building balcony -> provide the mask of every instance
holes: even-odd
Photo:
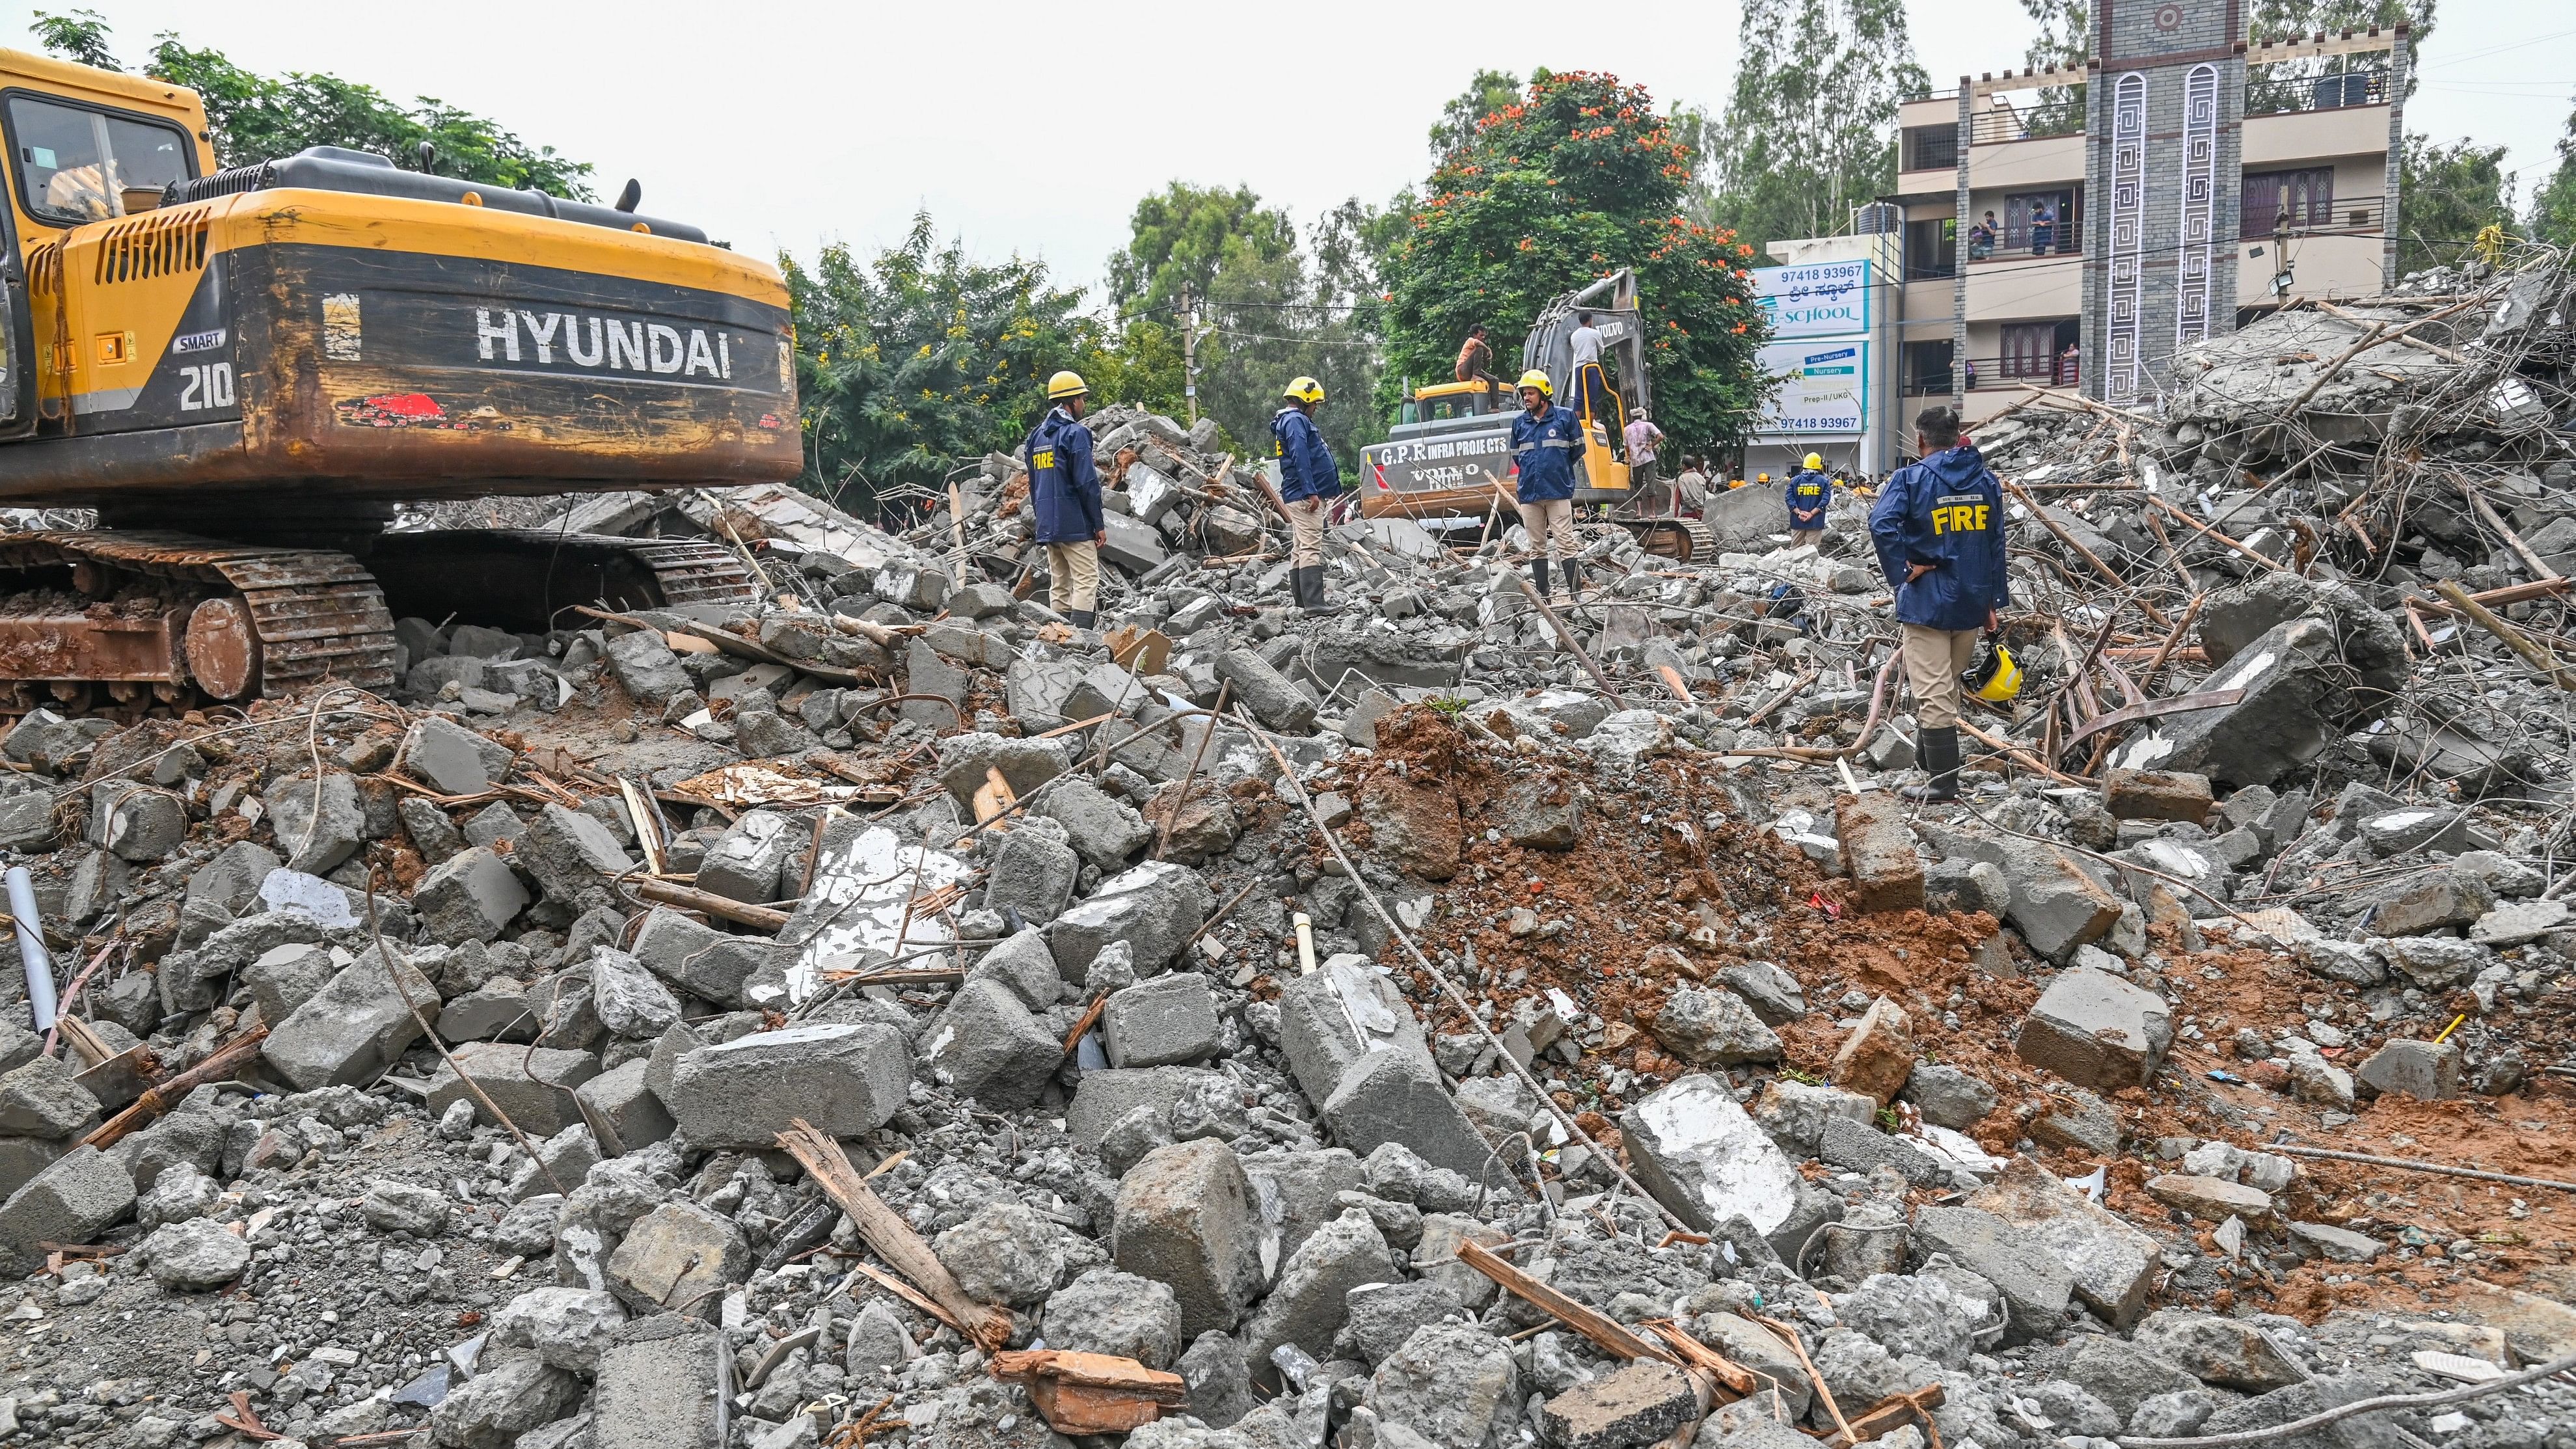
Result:
[[[2243,166],[2251,171],[2325,158],[2357,156],[2384,156],[2389,146],[2389,108],[2384,104],[2301,110],[2247,116],[2242,129]]]
[[[1968,159],[1970,185],[1973,191],[2033,191],[2051,187],[2082,186],[2085,178],[2086,140],[2080,128],[2072,133],[2001,135],[1994,142],[1980,141],[1971,148]]]
[[[1970,260],[1966,265],[1966,316],[1973,322],[2050,318],[2075,315],[2080,309],[2082,266],[2080,257],[2071,250],[2042,256],[2000,250],[1989,258]]]

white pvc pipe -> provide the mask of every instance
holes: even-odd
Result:
[[[41,938],[40,919],[28,869],[14,865],[5,872],[5,885],[27,983],[28,999],[38,1033],[53,1029],[57,1013],[57,999],[51,957]]]

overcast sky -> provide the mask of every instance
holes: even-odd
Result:
[[[1138,197],[1170,180],[1247,185],[1304,221],[1349,195],[1377,202],[1428,169],[1427,128],[1476,67],[1610,70],[1656,95],[1722,108],[1736,62],[1736,5],[1646,0],[1587,9],[1479,4],[968,4],[474,0],[383,10],[336,0],[66,0],[41,6],[0,2],[0,45],[28,46],[31,9],[97,8],[131,63],[165,30],[261,72],[325,70],[399,96],[433,95],[595,165],[601,197],[640,177],[645,211],[695,223],[742,249],[810,254],[829,239],[866,249],[899,240],[920,208],[981,256],[1041,255],[1065,281],[1095,283]],[[2576,79],[2576,12],[2514,0],[2444,0],[2408,128],[2508,145],[2525,197],[2549,173]],[[1917,51],[1935,83],[2018,64],[2031,29],[2017,0],[1910,0]]]

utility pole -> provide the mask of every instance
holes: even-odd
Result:
[[[1185,395],[1190,426],[1194,427],[1198,419],[1195,359],[1195,343],[1197,331],[1191,286],[1184,282],[1181,295],[1181,310],[1185,365]]]

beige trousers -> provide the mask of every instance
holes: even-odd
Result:
[[[1292,531],[1292,567],[1302,567],[1320,565],[1328,502],[1325,498],[1316,497],[1284,503]]]
[[[1572,520],[1574,506],[1569,498],[1534,503],[1522,502],[1515,505],[1534,549],[1543,549],[1550,559],[1559,562],[1575,557],[1580,551]]]
[[[1954,725],[1961,716],[1963,697],[1960,675],[1975,662],[1980,634],[1978,630],[1948,631],[1904,623],[1902,651],[1907,675],[1915,698],[1918,725],[1929,729]]]
[[[1069,543],[1052,543],[1045,545],[1050,577],[1049,608],[1059,615],[1075,610],[1088,611],[1096,609],[1100,581],[1098,546],[1091,540]]]

